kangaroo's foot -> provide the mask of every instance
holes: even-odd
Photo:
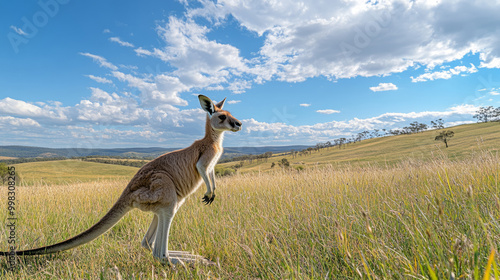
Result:
[[[213,192],[209,193],[206,193],[202,199],[202,203],[203,202],[207,205],[211,204],[214,201],[215,197],[215,193]]]

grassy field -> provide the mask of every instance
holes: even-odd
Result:
[[[184,250],[203,255],[217,262],[217,266],[171,267],[160,265],[140,244],[152,215],[135,210],[131,212],[109,232],[88,244],[56,255],[20,258],[15,272],[5,272],[5,277],[12,279],[488,279],[499,276],[500,222],[500,158],[497,152],[479,151],[461,158],[450,158],[439,153],[424,161],[417,158],[401,160],[390,166],[374,164],[363,166],[347,165],[342,168],[326,164],[301,171],[279,169],[269,172],[239,174],[218,179],[218,196],[211,206],[200,203],[204,190],[200,190],[187,200],[174,219],[169,245],[171,250]],[[17,234],[21,250],[58,242],[85,230],[106,213],[128,182],[126,178],[118,179],[58,184],[39,183],[17,188],[18,222]],[[0,240],[1,249],[7,249],[7,232],[3,230]],[[0,258],[0,270],[9,268],[5,258]],[[0,218],[6,225],[7,211],[0,211]],[[6,197],[6,189],[2,187],[0,197]]]
[[[349,165],[359,165],[374,164],[393,165],[405,158],[424,160],[433,158],[437,155],[443,154],[450,158],[463,159],[475,151],[488,150],[493,152],[500,151],[500,122],[491,122],[456,126],[448,129],[455,131],[455,135],[449,142],[449,148],[445,148],[444,143],[433,140],[438,133],[434,130],[415,134],[394,136],[370,139],[353,144],[346,145],[341,149],[334,147],[323,149],[319,152],[314,152],[310,155],[293,157],[289,155],[285,156],[280,155],[270,158],[266,161],[254,161],[250,164],[247,160],[239,172],[266,171],[271,170],[271,164],[285,158],[294,166],[300,166],[307,167],[332,164],[340,166]],[[223,167],[231,167],[236,162],[230,162],[219,165]]]
[[[23,181],[23,183],[31,185],[36,184],[66,184],[78,182],[88,182],[100,180],[119,179],[125,178],[130,179],[137,172],[138,168],[134,167],[97,163],[74,160],[60,160],[58,161],[50,161],[23,163],[14,165],[21,176]]]

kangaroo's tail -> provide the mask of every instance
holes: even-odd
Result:
[[[110,229],[127,213],[133,208],[123,204],[119,199],[103,218],[87,230],[74,237],[59,243],[52,245],[29,250],[15,252],[15,255],[38,255],[49,254],[71,249],[89,242],[108,231]],[[14,252],[0,252],[0,255],[6,256],[14,254]]]

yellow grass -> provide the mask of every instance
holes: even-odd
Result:
[[[0,160],[5,160],[16,159],[16,157],[1,156],[0,155]]]
[[[150,222],[151,214],[133,211],[109,232],[91,243],[57,255],[20,258],[16,271],[6,273],[6,277],[14,279],[117,279],[119,274],[123,279],[363,279],[449,279],[452,275],[457,279],[475,279],[497,275],[498,251],[500,246],[500,159],[497,153],[480,152],[460,160],[453,160],[439,156],[425,162],[417,159],[408,159],[390,167],[374,164],[363,167],[347,166],[341,169],[328,165],[299,172],[279,169],[268,173],[242,174],[218,179],[218,195],[210,207],[200,203],[204,190],[200,190],[190,198],[180,210],[174,220],[169,243],[171,250],[186,250],[203,255],[219,263],[219,266],[209,267],[200,266],[171,268],[154,261],[150,253],[141,248],[140,242]],[[19,206],[17,235],[22,250],[60,241],[84,230],[98,220],[111,206],[127,183],[125,179],[80,183],[25,186],[18,189],[17,202]],[[0,238],[1,249],[6,249],[6,232]],[[3,257],[0,261],[0,269],[9,268]],[[7,211],[0,211],[0,220],[5,221]],[[0,197],[5,197],[5,187]]]

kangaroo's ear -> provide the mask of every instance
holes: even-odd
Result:
[[[219,110],[223,110],[222,109],[225,103],[226,99],[225,97],[224,99],[216,104],[215,105]]]
[[[215,106],[210,98],[207,97],[203,95],[200,95],[198,96],[202,109],[209,113],[211,115],[216,111]]]

